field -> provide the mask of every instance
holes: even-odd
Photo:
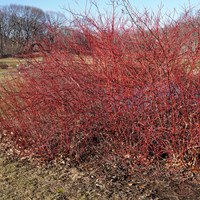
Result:
[[[6,64],[10,67],[8,68],[12,68],[15,69],[18,65],[30,62],[33,60],[41,61],[43,59],[40,57],[38,57],[34,59],[32,58],[23,58],[25,59],[19,58],[15,58],[10,57],[6,58],[0,58],[0,67],[2,64]]]
[[[11,73],[15,71],[16,71],[17,65],[19,64],[19,60],[18,60],[14,58],[2,58],[4,59],[0,59],[0,76],[3,76],[4,74]],[[5,64],[8,68],[4,69],[2,69]]]

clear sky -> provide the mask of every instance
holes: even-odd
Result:
[[[45,11],[57,11],[64,12],[63,8],[66,7],[67,9],[69,5],[74,10],[79,10],[84,9],[86,4],[87,0],[0,0],[0,6],[2,6],[12,4],[27,5],[37,7],[42,9]],[[196,6],[199,7],[200,5],[200,0],[129,0],[132,5],[132,6],[137,8],[140,10],[144,8],[144,7],[153,9],[153,10],[157,9],[159,5],[163,4],[165,9],[165,10],[172,11],[175,7],[177,11],[178,10],[182,7],[187,6],[189,5],[189,1],[192,6]],[[107,9],[107,3],[109,3],[109,0],[96,0],[96,2],[101,6],[99,7]],[[75,3],[78,2],[79,6]]]

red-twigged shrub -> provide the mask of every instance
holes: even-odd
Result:
[[[7,130],[15,142],[16,147],[22,153],[31,154],[48,159],[52,159],[59,155],[68,156],[72,158],[85,160],[95,156],[120,162],[126,160],[133,165],[148,165],[165,159],[172,166],[176,160],[180,165],[197,165],[200,145],[199,116],[200,81],[199,76],[199,58],[200,54],[197,39],[198,27],[192,25],[191,17],[187,13],[177,20],[170,18],[162,20],[162,16],[146,12],[141,15],[131,11],[131,19],[116,16],[114,12],[109,19],[109,17],[94,19],[87,16],[81,19],[74,16],[74,31],[66,35],[62,33],[62,37],[57,34],[56,49],[52,48],[50,53],[44,53],[42,61],[35,61],[26,66],[20,68],[20,76],[5,81],[0,90],[1,97],[0,102],[1,111],[0,122],[1,128]]]

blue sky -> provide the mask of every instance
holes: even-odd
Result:
[[[45,11],[57,11],[64,12],[63,8],[65,7],[68,8],[68,4],[74,10],[79,10],[84,9],[86,4],[87,0],[0,0],[0,6],[12,4],[28,5],[40,8],[44,10]],[[153,10],[157,9],[161,3],[161,1],[164,6],[165,10],[171,11],[175,8],[177,9],[175,10],[180,10],[181,7],[189,5],[189,1],[192,6],[200,6],[200,0],[129,0],[132,5],[132,6],[137,8],[140,10],[144,8],[144,7],[153,9]],[[107,4],[110,0],[97,0],[97,1],[101,8],[107,8]],[[79,6],[75,3],[76,2],[78,2]]]

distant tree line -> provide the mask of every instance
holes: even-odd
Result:
[[[7,6],[0,7],[0,57],[12,56],[13,55],[26,53],[24,52],[27,51],[27,47],[34,47],[34,41],[41,41],[45,40],[52,44],[54,37],[53,32],[49,30],[55,28],[60,28],[65,25],[65,16],[58,12],[45,12],[38,8],[28,6],[16,5],[11,5]]]
[[[98,31],[101,32],[101,35],[105,35],[104,24],[102,24],[102,30],[98,29],[96,31],[94,23],[94,27],[90,29],[91,33],[87,35],[88,34],[83,34],[83,31],[75,25],[67,26],[66,20],[67,20],[65,15],[59,12],[45,12],[41,9],[29,6],[25,6],[12,4],[11,5],[5,6],[0,7],[0,57],[3,57],[17,55],[23,55],[27,53],[31,53],[35,51],[41,50],[50,51],[53,44],[54,48],[56,45],[60,48],[64,48],[73,53],[78,54],[81,52],[87,54],[91,53],[92,49],[91,50],[88,42],[93,36],[92,32]],[[192,30],[196,27],[196,31],[192,35],[190,42],[187,46],[184,44],[182,49],[185,51],[189,48],[195,49],[199,49],[200,43],[200,10],[193,15],[185,21],[181,19],[182,27],[182,34],[186,37],[190,33],[190,29]],[[127,49],[130,45],[130,47],[133,51],[137,51],[136,47],[128,39],[130,35],[126,38],[127,34],[124,34],[123,31],[119,34],[127,41]],[[164,27],[160,28],[159,32],[160,30],[166,38],[168,34],[173,27],[173,24]],[[81,20],[85,27],[90,23],[87,18],[82,16]],[[130,31],[131,37],[138,32],[137,31]],[[149,50],[157,44],[153,40],[153,46],[149,48]],[[135,27],[135,29],[139,31],[141,27]],[[185,24],[190,24],[190,26],[184,26]],[[114,45],[118,41],[113,41]],[[140,46],[142,49],[142,40]],[[150,30],[145,30],[148,32]],[[62,42],[62,45],[59,43]],[[187,29],[183,28],[187,27]]]

